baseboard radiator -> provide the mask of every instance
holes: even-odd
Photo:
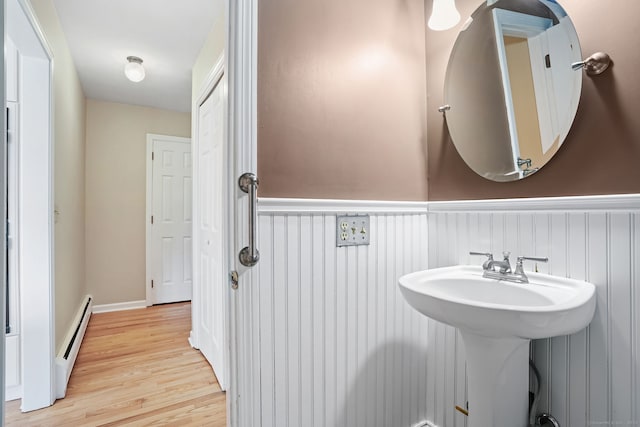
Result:
[[[56,358],[56,398],[60,399],[65,397],[68,382],[74,365],[85,333],[92,311],[92,299],[91,295],[87,295],[84,299],[75,317],[71,327],[67,334],[58,354]]]

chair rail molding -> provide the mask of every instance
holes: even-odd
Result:
[[[317,199],[287,198],[259,198],[258,203],[258,210],[259,214],[284,214],[288,213],[303,214],[344,213],[344,212],[355,213],[386,214],[407,214],[411,213],[422,214],[427,213],[428,202],[383,201],[359,200]]]
[[[501,199],[442,201],[427,202],[429,213],[460,212],[508,212],[525,211],[554,212],[577,211],[602,212],[607,211],[624,212],[640,210],[640,194],[622,194],[616,195],[575,196]]]

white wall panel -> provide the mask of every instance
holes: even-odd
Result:
[[[631,359],[632,327],[632,321],[631,312],[632,308],[631,247],[631,215],[624,213],[609,214],[609,233],[610,247],[608,259],[610,307],[611,311],[609,315],[610,351],[609,363],[611,379],[610,398],[612,405],[612,412],[611,421],[613,425],[623,425],[631,420],[632,412],[633,381],[631,377],[633,364]]]
[[[608,369],[608,358],[610,351],[608,340],[608,327],[610,310],[608,295],[608,269],[607,265],[609,246],[607,213],[591,214],[587,217],[587,231],[587,260],[588,270],[587,279],[596,286],[597,307],[594,318],[589,326],[589,374],[588,378],[589,386],[587,391],[589,395],[589,402],[587,406],[587,420],[595,425],[601,424],[605,426],[610,418],[610,404],[609,400],[610,388]]]
[[[407,427],[427,419],[439,427],[465,427],[467,418],[453,409],[466,403],[466,366],[464,346],[455,329],[425,318],[407,305],[397,287],[397,278],[406,272],[457,264],[482,264],[483,258],[469,255],[469,251],[491,251],[499,258],[503,250],[512,250],[512,262],[517,255],[549,256],[550,263],[527,263],[525,269],[591,281],[596,285],[597,307],[594,319],[587,329],[571,336],[534,341],[531,352],[542,377],[540,411],[550,411],[564,427],[640,425],[640,329],[638,275],[640,268],[640,204],[637,197],[615,198],[607,196],[601,200],[576,198],[559,203],[556,199],[537,199],[535,203],[497,202],[493,211],[491,202],[437,204],[401,206],[389,203],[365,202],[341,203],[304,201],[297,209],[295,201],[261,202],[259,220],[259,246],[262,258],[254,272],[254,287],[245,290],[239,324],[246,324],[248,334],[239,338],[240,401],[240,426],[349,426]],[[335,215],[347,212],[371,213],[371,245],[342,248],[335,247]]]
[[[403,214],[396,205],[386,205],[370,216],[371,245],[367,246],[337,248],[335,240],[336,212],[327,211],[315,212],[307,204],[299,211],[260,212],[258,240],[261,259],[255,270],[258,279],[253,289],[238,290],[251,293],[246,298],[247,308],[253,311],[241,315],[241,322],[247,322],[249,336],[238,338],[239,354],[248,354],[239,361],[240,411],[239,425],[284,427],[311,426],[323,427],[330,426],[409,426],[427,418],[427,371],[428,320],[416,312],[404,301],[397,284],[398,277],[408,272],[427,268],[427,212],[416,213],[414,207]],[[340,213],[349,212],[348,207],[340,206]],[[455,332],[451,331],[450,341],[455,341]],[[247,407],[242,406],[242,398],[247,398]],[[394,212],[383,212],[390,206]]]
[[[567,409],[568,425],[587,425],[586,410],[587,400],[588,344],[588,328],[575,334],[569,338],[568,363],[567,388],[569,392],[566,401]],[[569,213],[568,218],[568,256],[567,276],[575,279],[586,280],[587,268],[586,215],[582,213]]]
[[[640,306],[638,274],[640,263],[637,247],[640,241],[640,211],[637,207],[637,197],[626,208],[619,204],[607,210],[606,205],[595,208],[591,199],[582,212],[579,205],[570,203],[565,211],[554,208],[554,200],[549,198],[547,210],[542,199],[530,210],[519,210],[517,205],[502,205],[494,211],[485,206],[478,210],[472,204],[461,204],[450,209],[441,206],[429,215],[430,268],[466,263],[479,264],[483,262],[482,257],[469,257],[466,252],[491,250],[498,257],[502,250],[512,250],[512,263],[517,255],[549,256],[549,263],[536,265],[540,272],[590,281],[596,285],[598,304],[593,322],[588,328],[573,335],[534,341],[532,352],[542,377],[542,394],[539,410],[550,411],[564,427],[576,427],[606,425],[640,425],[640,364],[639,355],[640,325],[637,311]],[[428,367],[447,374],[448,378],[429,385],[431,392],[447,395],[446,382],[458,384],[464,365],[458,361],[453,373],[446,366],[446,360],[437,348],[434,355],[436,362]],[[430,343],[447,346],[459,360],[460,345],[445,338],[447,327],[433,322]],[[444,398],[436,396],[433,416],[429,417],[439,426],[457,425],[439,413],[450,409],[444,405]],[[455,230],[451,228],[452,216],[457,217]],[[536,267],[530,262],[524,269],[531,271]],[[456,400],[460,403],[461,395],[456,390]]]
[[[640,307],[640,289],[638,289],[638,280],[640,280],[640,214],[633,215],[632,230],[632,244],[631,248],[632,272],[633,284],[631,288],[633,297],[631,303],[632,303],[633,331],[632,338],[633,342],[632,349],[632,358],[633,386],[632,390],[633,402],[633,419],[640,422],[640,324],[640,313],[637,312]]]

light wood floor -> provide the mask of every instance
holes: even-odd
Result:
[[[226,427],[226,408],[225,393],[221,391],[212,370],[199,351],[192,349],[187,340],[191,326],[190,303],[180,303],[142,309],[92,315],[84,340],[69,382],[66,397],[48,408],[23,414],[19,410],[20,401],[6,402],[6,426],[107,426],[126,425],[141,426],[154,425]]]

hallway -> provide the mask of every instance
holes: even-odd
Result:
[[[187,340],[191,326],[191,303],[179,303],[134,310],[96,314],[92,315],[81,349],[68,385],[67,396],[50,407],[24,414],[20,413],[18,400],[6,403],[6,426],[71,426],[166,425],[222,427],[226,425],[226,408],[225,393],[221,391],[211,368],[199,352],[191,348]]]

